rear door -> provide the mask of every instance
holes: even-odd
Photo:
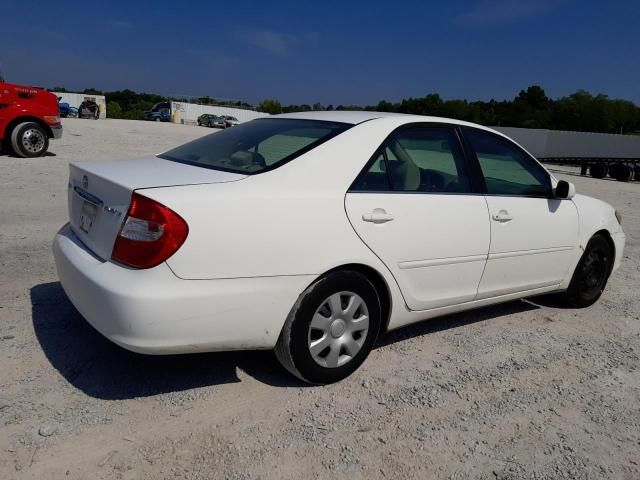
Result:
[[[476,192],[456,130],[447,125],[429,124],[412,124],[395,131],[382,145],[347,193],[345,203],[347,214],[358,235],[387,266],[398,282],[408,307],[412,310],[423,310],[474,300],[484,267],[489,247],[489,219],[485,198]]]
[[[517,145],[503,137],[483,130],[465,127],[462,131],[479,164],[486,187],[486,199],[490,215],[491,233],[491,242],[487,264],[480,285],[477,298],[480,299],[555,285],[562,282],[570,266],[578,240],[578,217],[576,208],[571,200],[553,198],[551,177],[546,170]]]

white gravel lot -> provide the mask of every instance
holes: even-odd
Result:
[[[67,164],[73,160],[135,157],[157,152],[210,132],[207,128],[135,121],[66,119],[63,139],[51,143],[51,156],[29,160],[0,155],[0,479],[251,479],[309,478],[594,479],[640,479],[640,212],[640,184],[583,178],[570,172],[558,176],[574,182],[578,191],[613,203],[624,215],[627,246],[622,268],[613,275],[601,300],[588,310],[557,309],[548,299],[514,302],[426,322],[386,335],[360,370],[346,381],[326,387],[303,386],[281,369],[271,352],[246,352],[167,357],[147,357],[127,352],[105,340],[84,321],[67,300],[57,280],[50,247],[55,231],[66,222]]]

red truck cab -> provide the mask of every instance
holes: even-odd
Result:
[[[21,157],[35,157],[44,155],[48,148],[50,139],[62,137],[62,126],[60,120],[57,96],[44,89],[0,82],[0,143],[5,147],[10,147],[15,154]]]

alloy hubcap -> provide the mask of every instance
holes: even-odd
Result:
[[[24,148],[28,151],[32,153],[37,153],[41,151],[44,147],[44,143],[45,143],[43,135],[38,130],[34,129],[28,129],[23,133],[22,140],[22,144]]]
[[[362,298],[354,292],[342,291],[331,295],[322,302],[312,318],[308,334],[308,347],[312,357],[316,363],[324,367],[335,368],[344,365],[354,358],[362,348],[366,340],[369,326],[369,314],[366,304]]]

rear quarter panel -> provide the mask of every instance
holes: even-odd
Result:
[[[179,278],[200,279],[319,274],[340,264],[353,262],[380,265],[378,260],[355,233],[345,212],[344,199],[347,189],[384,137],[388,126],[370,124],[358,125],[328,142],[275,170],[252,176],[233,184],[213,184],[151,189],[140,192],[157,200],[173,209],[185,219],[189,226],[189,234],[185,243],[167,262]]]
[[[147,189],[140,192],[174,209],[189,224],[189,234],[183,246],[166,262],[177,276],[184,279],[209,279],[303,275],[310,275],[314,278],[333,268],[352,263],[366,265],[380,273],[389,288],[394,316],[401,315],[408,311],[395,279],[385,266],[359,238],[349,222],[344,205],[345,194],[352,182],[383,139],[399,122],[383,122],[359,125],[278,169],[229,184],[217,184]]]

